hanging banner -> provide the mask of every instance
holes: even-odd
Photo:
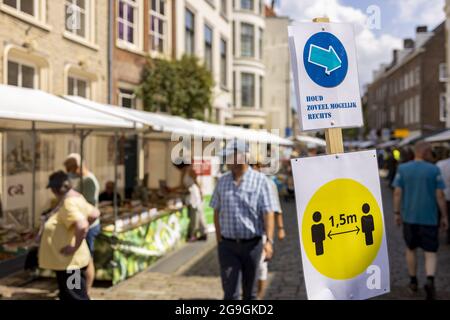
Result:
[[[376,153],[374,150],[361,152],[296,159],[292,159],[292,164],[304,275],[309,299],[338,300],[366,299],[390,292],[388,257]]]

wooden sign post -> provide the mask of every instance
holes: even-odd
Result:
[[[326,146],[326,150],[327,154],[332,154],[343,153],[344,151],[343,141],[342,130],[341,128],[330,128],[325,130]],[[322,17],[320,18],[315,18],[314,17],[313,22],[318,23],[329,23],[330,19],[327,17]]]

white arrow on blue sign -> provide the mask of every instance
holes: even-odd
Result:
[[[328,76],[334,71],[341,68],[342,64],[341,60],[332,46],[329,46],[328,50],[318,46],[311,44],[310,46],[308,62],[309,62],[318,66],[325,68],[325,72]]]

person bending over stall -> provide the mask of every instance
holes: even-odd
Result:
[[[48,214],[46,220],[41,228],[39,253],[38,258],[40,268],[55,271],[59,292],[59,296],[60,300],[89,300],[89,296],[87,291],[86,276],[85,272],[91,258],[90,252],[85,239],[89,228],[90,223],[96,221],[100,214],[96,208],[87,202],[81,194],[72,189],[71,183],[67,174],[62,171],[59,171],[52,174],[49,179],[48,187],[56,197],[58,203],[54,209]]]

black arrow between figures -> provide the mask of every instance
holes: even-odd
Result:
[[[331,240],[332,240],[332,236],[343,234],[349,233],[356,232],[356,234],[357,236],[360,230],[360,229],[357,225],[355,230],[345,231],[344,232],[332,233],[331,230],[329,231],[328,236],[330,239]]]

